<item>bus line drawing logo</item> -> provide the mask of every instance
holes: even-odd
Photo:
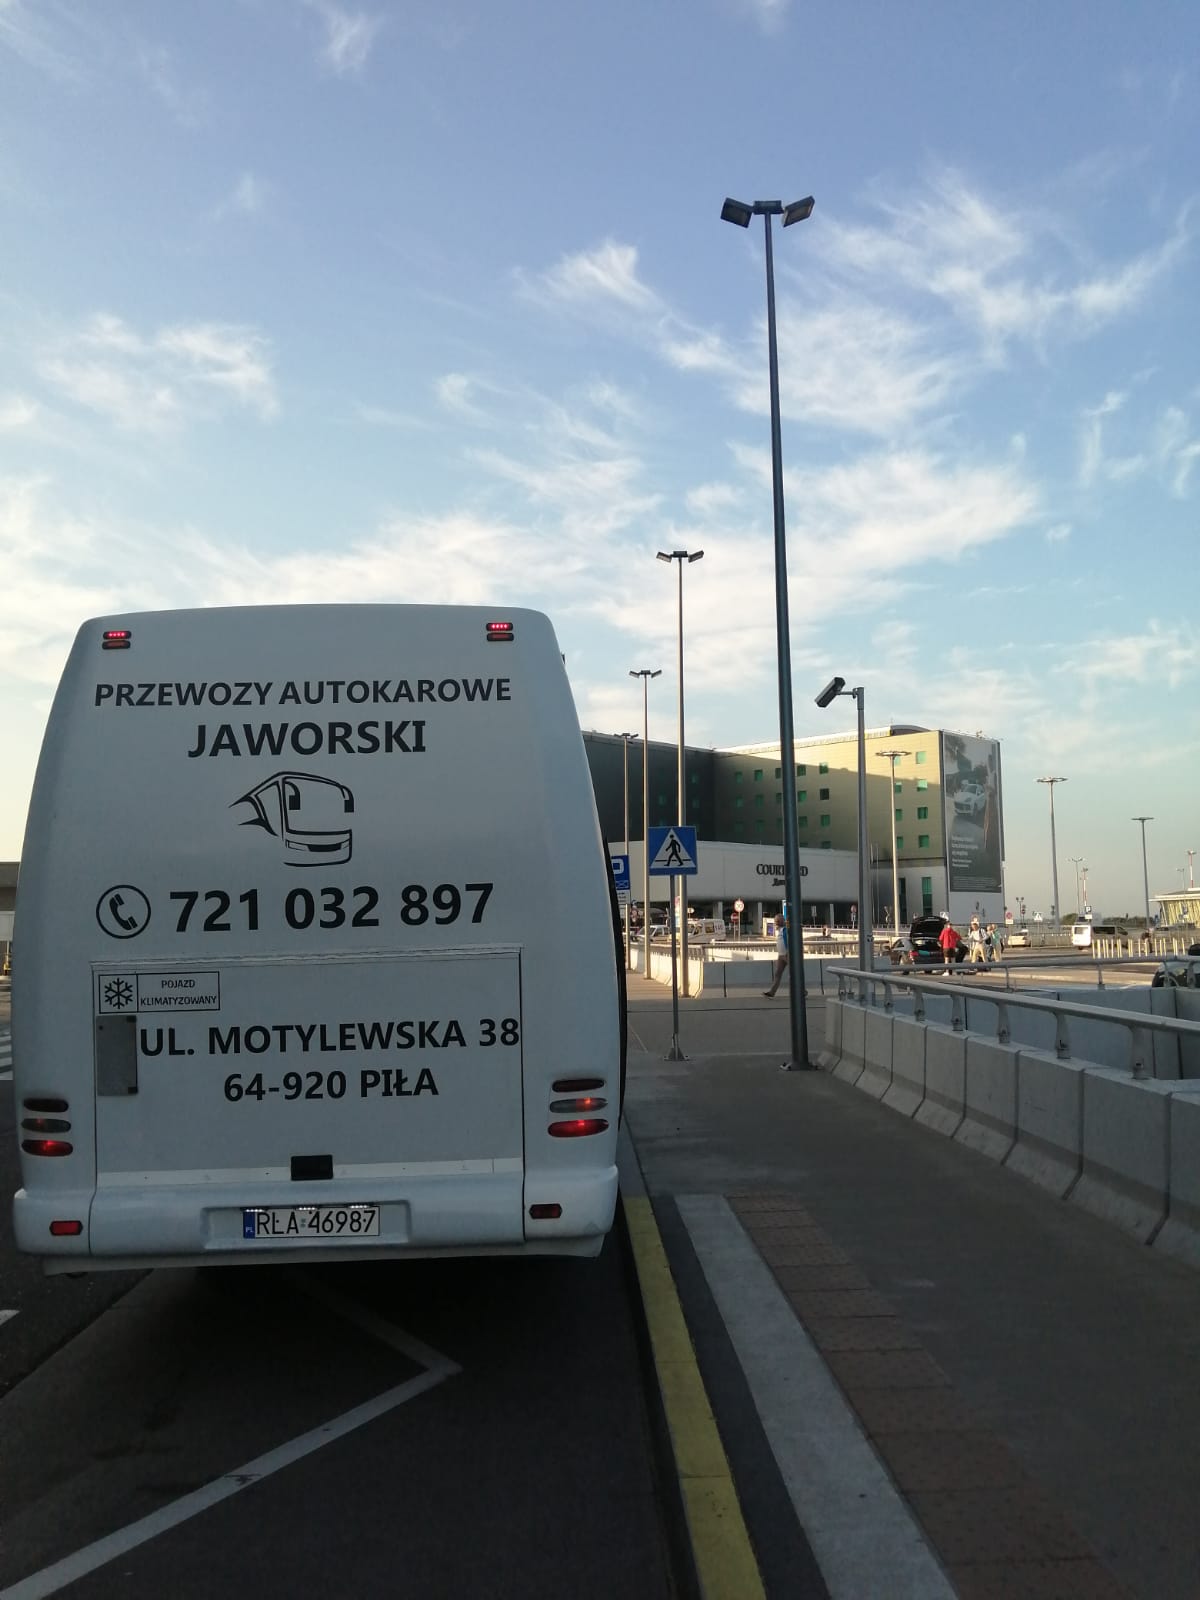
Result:
[[[298,867],[349,863],[352,852],[352,829],[344,824],[344,818],[355,811],[354,798],[350,789],[339,781],[311,774],[285,770],[265,780],[230,804],[251,806],[254,814],[242,820],[241,826],[259,827],[282,843],[286,864]]]

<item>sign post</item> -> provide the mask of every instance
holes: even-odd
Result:
[[[676,940],[676,876],[695,875],[698,871],[695,827],[678,824],[667,827],[655,827],[648,830],[646,849],[649,875],[669,877],[670,905],[669,928],[671,943],[673,1038],[666,1060],[687,1060],[679,1045],[679,991],[678,950]]]

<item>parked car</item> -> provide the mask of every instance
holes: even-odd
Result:
[[[1188,957],[1172,957],[1165,959],[1160,967],[1152,976],[1151,987],[1158,988],[1167,987],[1200,989],[1200,945],[1191,946]]]
[[[1030,948],[1032,944],[1032,937],[1029,929],[1024,926],[1019,927],[1014,926],[1003,930],[1002,935],[1008,948]]]
[[[908,942],[911,948],[907,959],[912,965],[941,966],[946,965],[946,957],[938,941],[947,922],[942,917],[923,917],[914,920],[910,928]],[[967,953],[967,942],[960,940],[953,957],[955,962],[963,962]]]

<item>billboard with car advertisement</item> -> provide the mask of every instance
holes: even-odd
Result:
[[[946,828],[948,883],[951,895],[992,896],[997,919],[1001,911],[1003,848],[1001,812],[1000,753],[997,740],[946,732],[942,736],[942,763]]]

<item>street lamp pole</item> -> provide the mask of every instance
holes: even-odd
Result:
[[[629,782],[629,761],[628,754],[630,740],[637,740],[638,734],[630,732],[624,732],[619,735],[623,743],[624,799],[624,850],[627,865],[630,853],[630,805]],[[624,912],[625,934],[625,949],[627,970],[632,966],[631,910],[628,898]]]
[[[1076,921],[1080,919],[1082,911],[1080,897],[1080,868],[1084,858],[1074,858],[1069,858],[1075,866],[1076,888]]]
[[[1057,864],[1054,805],[1054,785],[1068,780],[1063,777],[1041,777],[1035,781],[1049,786],[1050,811],[1051,854],[1053,898],[1051,925],[1061,928]]]
[[[1150,938],[1151,925],[1150,920],[1150,899],[1148,887],[1148,873],[1145,828],[1146,823],[1155,819],[1151,816],[1136,816],[1131,819],[1141,824],[1145,907],[1146,929],[1146,938]]]
[[[895,798],[895,768],[896,760],[911,753],[908,749],[877,750],[877,757],[890,760],[890,796],[889,803],[891,820],[892,859],[893,881],[893,921],[895,937],[900,937],[899,879]]]
[[[764,221],[770,410],[781,765],[787,775],[783,795],[785,877],[789,911],[788,930],[790,974],[788,986],[791,1042],[788,1070],[810,1069],[805,1001],[802,906],[800,888],[787,570],[777,341],[771,217],[782,216],[784,227],[809,218],[815,205],[811,196],[785,207],[780,201],[759,201],[749,204],[726,198],[721,213],[722,220],[747,228],[753,215],[761,215]]]
[[[650,934],[649,871],[648,832],[649,822],[649,754],[648,727],[648,682],[661,674],[661,669],[639,669],[628,672],[631,677],[641,678],[643,687],[643,908],[643,978],[649,978]]]
[[[858,876],[859,880],[858,947],[860,970],[871,970],[873,961],[872,919],[866,793],[865,691],[862,686],[846,690],[844,678],[834,677],[815,699],[815,703],[823,710],[838,696],[852,697],[856,700],[857,720],[858,781]]]
[[[1194,889],[1194,857],[1196,853],[1194,849],[1190,849],[1186,852],[1188,859],[1188,886],[1189,890]]]
[[[678,605],[677,652],[678,687],[677,820],[680,825],[686,825],[683,632],[683,570],[685,562],[691,564],[703,559],[704,551],[677,550],[670,552],[657,551],[657,560],[667,563],[676,562],[678,569]],[[687,958],[687,892],[686,875],[680,874],[678,878],[679,892],[681,991],[685,996],[689,993]]]

